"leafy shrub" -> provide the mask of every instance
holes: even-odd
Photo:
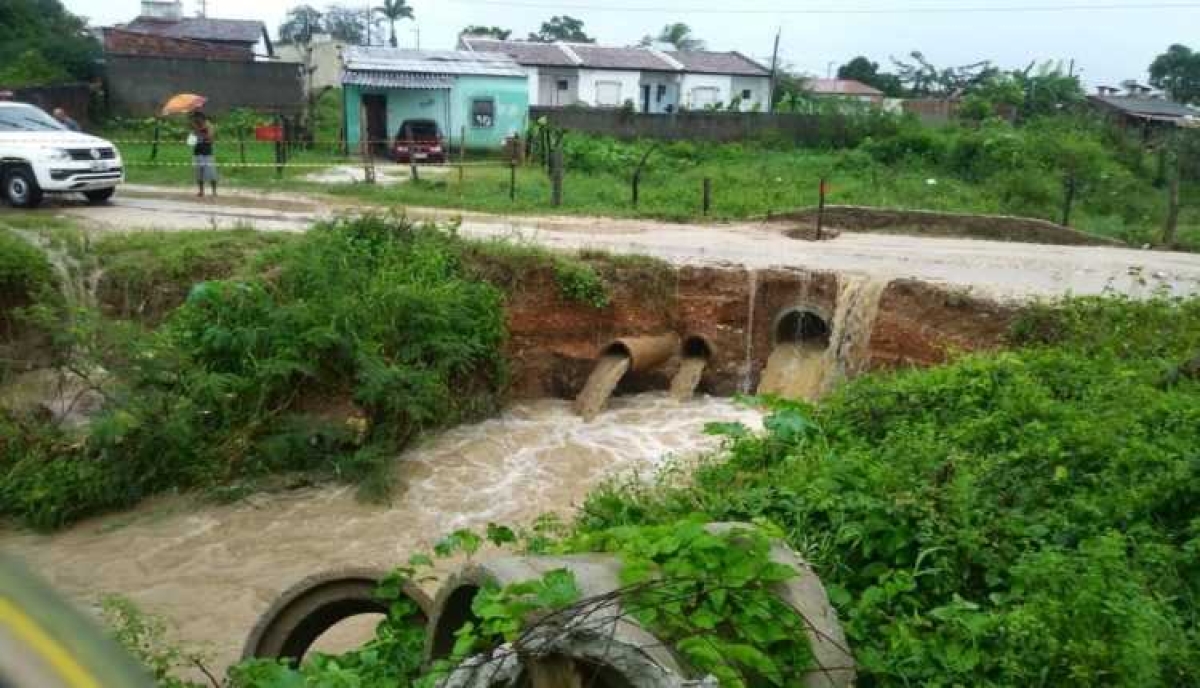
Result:
[[[347,479],[378,477],[390,456],[426,430],[478,416],[493,409],[506,378],[500,348],[505,333],[498,290],[463,275],[458,239],[435,228],[375,216],[320,224],[302,238],[263,255],[256,276],[239,281],[202,282],[160,329],[94,347],[82,340],[76,350],[105,349],[104,364],[119,382],[106,392],[111,399],[80,443],[58,442],[51,433],[33,431],[0,467],[0,512],[40,528],[54,527],[96,511],[128,504],[159,491],[214,485],[280,471],[307,470]],[[335,408],[333,415],[321,414],[321,405]]]
[[[908,162],[913,163],[939,164],[946,158],[948,146],[945,139],[936,132],[923,127],[906,127],[893,136],[867,139],[863,144],[863,149],[879,162],[891,165]]]
[[[555,279],[563,295],[570,300],[596,308],[603,308],[609,305],[610,299],[605,283],[598,273],[588,264],[573,260],[559,259],[554,264]]]
[[[1200,520],[1200,383],[1183,380],[1164,385],[1164,371],[1200,349],[1200,301],[1088,299],[1036,308],[1015,327],[1014,340],[1030,347],[1001,355],[969,357],[941,368],[856,380],[815,409],[800,405],[779,405],[760,436],[739,428],[719,428],[730,440],[720,460],[701,467],[690,486],[627,490],[616,485],[592,495],[580,526],[585,532],[628,524],[661,523],[699,510],[712,520],[755,520],[775,523],[818,567],[843,620],[867,685],[1191,685],[1200,680],[1195,620],[1200,609]]]

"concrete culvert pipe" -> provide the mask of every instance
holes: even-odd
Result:
[[[706,360],[711,359],[715,350],[708,338],[702,335],[689,335],[684,338],[680,353],[682,358],[700,358]]]
[[[625,337],[614,340],[601,349],[601,356],[623,355],[630,359],[630,371],[639,372],[651,370],[665,363],[673,357],[679,348],[679,337],[673,333],[651,336]]]
[[[286,659],[297,666],[316,640],[324,633],[342,621],[356,616],[388,613],[388,604],[375,598],[375,589],[388,572],[380,569],[347,568],[319,573],[304,579],[283,592],[260,617],[248,637],[243,649],[242,658]],[[426,624],[431,602],[426,594],[407,582],[402,591],[420,610],[413,620],[414,624]]]
[[[774,344],[803,344],[812,348],[823,349],[827,348],[830,342],[831,332],[828,318],[813,310],[802,308],[797,308],[782,312],[776,319],[774,329]]]
[[[773,592],[803,619],[805,632],[817,666],[803,677],[804,688],[842,688],[854,685],[856,673],[854,659],[837,616],[820,579],[809,563],[783,542],[774,540],[769,555],[773,562],[783,564],[797,571],[799,575],[776,585]],[[735,523],[712,523],[707,527],[712,533],[723,534],[742,529],[754,530],[753,524]]]
[[[574,574],[582,599],[569,609],[526,619],[526,631],[516,643],[495,647],[465,661],[439,688],[484,688],[554,684],[554,675],[571,677],[564,685],[591,685],[597,688],[680,688],[699,685],[668,647],[629,617],[619,596],[621,561],[611,555],[596,555],[507,557],[464,567],[448,579],[436,597],[427,640],[427,662],[448,657],[453,649],[455,631],[466,621],[475,621],[469,608],[476,593],[488,584],[500,586],[540,579],[547,571],[566,568]],[[812,649],[817,666],[800,678],[805,688],[843,688],[854,685],[854,661],[835,612],[816,573],[800,556],[780,542],[772,543],[770,559],[795,569],[799,575],[775,587],[774,593],[802,618],[796,622]],[[711,532],[726,533],[753,525],[732,523],[709,525]]]
[[[478,621],[471,612],[471,603],[479,590],[488,585],[504,586],[539,579],[550,570],[567,569],[572,572],[582,598],[571,614],[555,615],[553,622],[542,623],[536,618],[526,620],[534,629],[521,643],[527,647],[532,643],[539,655],[558,654],[594,667],[596,678],[608,677],[605,686],[621,686],[614,676],[625,675],[621,666],[638,667],[636,674],[647,674],[659,677],[680,676],[682,671],[673,654],[649,633],[627,617],[613,593],[622,587],[620,579],[621,563],[616,557],[597,554],[584,555],[504,557],[463,567],[447,579],[434,599],[426,649],[426,662],[450,657],[455,639],[454,633],[467,621]],[[493,671],[504,665],[512,678],[525,670],[517,664],[513,653],[496,652],[494,657],[484,657],[475,663],[488,668],[468,681],[469,671],[455,672],[446,686],[494,686],[503,683]],[[633,682],[639,687],[652,684]]]

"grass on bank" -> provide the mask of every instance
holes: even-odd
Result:
[[[294,472],[359,483],[372,496],[386,492],[392,458],[421,432],[480,417],[495,409],[506,391],[502,300],[518,297],[533,274],[551,274],[562,297],[585,308],[605,308],[613,290],[634,284],[649,299],[664,302],[673,296],[673,272],[661,261],[592,254],[577,257],[517,243],[461,240],[450,226],[417,225],[395,217],[362,217],[319,225],[302,236],[237,230],[185,233],[145,232],[101,236],[60,224],[46,230],[88,272],[100,273],[95,308],[61,297],[45,254],[12,234],[27,271],[42,280],[21,304],[0,314],[44,334],[35,360],[12,346],[14,372],[32,366],[108,372],[94,383],[107,401],[83,437],[38,418],[0,414],[0,514],[38,528],[54,528],[99,511],[130,506],[156,491],[199,489],[235,495]],[[0,354],[14,343],[0,335]],[[0,386],[7,380],[7,363],[0,371]]]
[[[829,203],[895,208],[1015,215],[1061,221],[1067,178],[1076,178],[1076,196],[1070,224],[1082,230],[1140,245],[1160,243],[1165,222],[1167,196],[1157,155],[1088,120],[1047,119],[1020,127],[998,122],[976,127],[950,127],[940,130],[898,124],[845,148],[801,148],[785,141],[764,140],[729,144],[670,143],[657,146],[641,178],[638,207],[632,206],[630,182],[634,167],[653,142],[626,143],[578,134],[567,135],[564,206],[552,208],[549,176],[536,162],[518,169],[515,199],[510,199],[508,167],[492,159],[470,157],[460,185],[457,169],[429,170],[420,182],[392,185],[322,184],[304,180],[315,168],[287,169],[280,180],[272,167],[237,168],[235,146],[224,142],[218,152],[226,185],[329,193],[389,205],[452,207],[499,213],[557,213],[622,217],[644,217],[680,221],[701,219],[703,179],[713,180],[712,219],[741,219],[816,205],[820,179],[829,179]],[[147,166],[148,149],[144,144],[124,147],[131,182],[186,184],[192,179],[186,148],[177,142],[159,154],[176,166]],[[1200,209],[1186,200],[1200,193],[1196,180],[1185,181],[1178,243],[1189,250],[1200,250]],[[296,153],[295,162],[314,165],[361,164],[354,159],[338,158],[330,145]],[[263,164],[273,161],[271,145],[252,145],[248,159]]]

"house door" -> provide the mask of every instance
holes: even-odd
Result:
[[[648,83],[641,86],[642,92],[642,105],[641,112],[646,113],[651,112],[651,87]]]
[[[369,142],[371,151],[376,154],[386,154],[388,147],[387,116],[387,101],[386,96],[379,94],[364,94],[361,99],[366,113],[366,135]]]

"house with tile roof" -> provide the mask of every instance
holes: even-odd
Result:
[[[231,53],[247,60],[253,60],[261,44],[261,54],[269,57],[274,55],[274,48],[264,23],[260,21],[183,16],[181,0],[142,0],[140,14],[130,22],[113,27],[122,45],[137,45],[144,51],[151,47],[158,47],[166,56],[189,45],[193,48],[208,46],[218,59],[226,59]],[[137,35],[160,39],[156,42],[134,40]]]
[[[813,96],[821,98],[841,98],[876,105],[882,105],[885,99],[885,94],[881,91],[861,82],[851,79],[828,79],[816,78],[805,81],[805,85]]]
[[[661,50],[651,47],[614,47],[564,42],[548,43],[502,40],[465,34],[460,39],[460,49],[478,53],[500,53],[510,57],[525,70],[528,79],[531,104],[541,106],[631,107],[639,113],[663,114],[685,109],[701,110],[737,101],[743,111],[767,110],[770,102],[770,71],[766,68],[738,52],[690,51],[686,52]]]

